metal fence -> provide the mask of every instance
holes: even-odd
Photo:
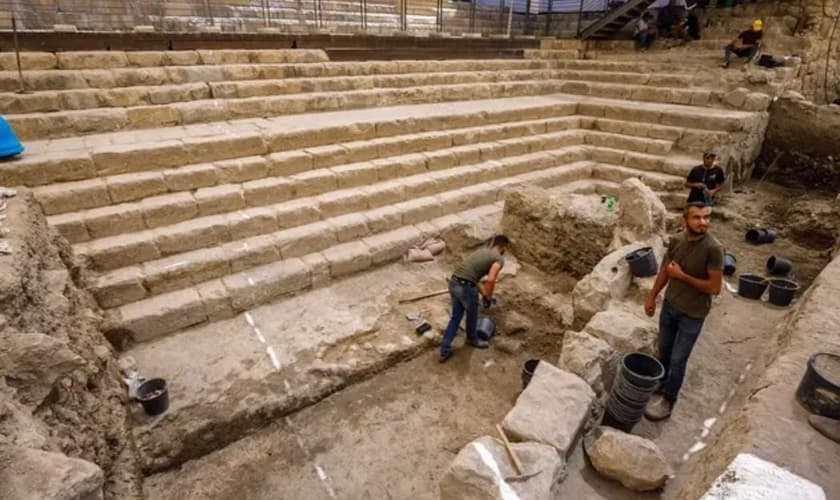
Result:
[[[581,26],[603,14],[615,0],[271,0],[95,0],[64,0],[46,1],[0,0],[0,28],[11,28],[11,16],[16,17],[19,30],[51,30],[56,25],[73,25],[80,31],[127,31],[150,29],[160,32],[218,31],[227,32],[303,32],[321,30],[352,33],[435,32],[489,36],[512,36],[525,35],[575,37]]]

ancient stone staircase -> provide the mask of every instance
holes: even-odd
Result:
[[[506,189],[527,183],[578,191],[617,192],[617,183],[638,176],[674,208],[683,201],[683,178],[705,147],[721,148],[723,164],[757,155],[767,102],[750,110],[728,109],[719,89],[701,87],[691,72],[678,70],[646,75],[643,67],[624,62],[578,59],[579,47],[559,41],[527,55],[531,59],[495,61],[412,61],[332,63],[320,51],[239,51],[25,55],[26,64],[41,68],[24,73],[34,94],[15,94],[8,58],[2,60],[0,102],[11,123],[27,139],[24,157],[0,164],[0,185],[29,185],[54,227],[71,243],[89,289],[106,313],[111,334],[129,336],[140,360],[199,325],[230,318],[272,301],[395,261],[412,245],[470,218],[500,213]],[[154,432],[138,431],[148,470],[170,466],[198,452],[181,449],[212,427],[225,424],[232,439],[290,408],[267,400],[236,414],[198,424],[189,416],[197,410],[175,404]],[[181,385],[177,377],[163,373],[177,391],[202,390]]]

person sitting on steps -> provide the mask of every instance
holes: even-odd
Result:
[[[648,50],[656,38],[656,31],[655,27],[651,26],[652,14],[646,11],[637,21],[634,30],[634,38],[636,41],[637,48],[641,50]]]
[[[708,205],[713,205],[715,201],[715,196],[723,187],[726,177],[724,170],[715,164],[717,152],[711,149],[704,151],[703,158],[703,163],[692,168],[689,173],[686,180],[685,187],[690,190],[687,202],[702,202]]]
[[[504,265],[504,255],[510,242],[506,236],[499,234],[491,239],[489,247],[481,248],[467,255],[455,269],[449,281],[449,292],[451,300],[451,317],[443,337],[440,348],[439,360],[442,364],[452,356],[452,343],[457,333],[462,318],[466,313],[466,344],[478,348],[488,348],[490,343],[479,338],[476,333],[478,317],[479,293],[486,308],[490,305],[494,288],[500,272]],[[482,284],[481,279],[486,276],[486,281]]]
[[[754,60],[760,49],[763,30],[763,22],[759,19],[755,19],[752,23],[751,28],[740,33],[730,44],[725,47],[725,60],[721,67],[728,68],[733,54],[740,58],[747,58],[747,62]]]

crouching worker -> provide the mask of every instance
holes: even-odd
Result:
[[[752,23],[751,28],[740,33],[725,49],[723,68],[728,68],[730,64],[733,54],[740,58],[747,58],[747,62],[751,61],[759,52],[761,45],[763,22],[759,19],[755,19]]]
[[[492,298],[495,284],[504,265],[504,255],[510,242],[505,235],[497,235],[492,238],[489,247],[481,248],[466,256],[456,268],[449,281],[449,292],[451,299],[452,314],[444,335],[440,348],[439,362],[444,362],[452,356],[452,343],[457,334],[462,317],[466,314],[466,344],[478,348],[488,348],[490,343],[479,338],[476,331],[478,318],[479,300],[489,304]],[[487,278],[482,284],[481,279],[486,276]]]

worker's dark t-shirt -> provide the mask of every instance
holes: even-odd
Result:
[[[763,31],[755,31],[750,29],[743,32],[739,34],[738,38],[740,38],[743,44],[750,46],[755,45],[758,41],[762,39]]]
[[[498,262],[500,266],[504,266],[504,258],[499,252],[492,248],[481,248],[466,256],[460,264],[455,268],[454,275],[457,277],[477,284],[481,279],[489,273],[490,269],[494,263]]]
[[[687,177],[687,183],[694,183],[701,182],[705,184],[708,189],[714,189],[723,184],[726,178],[724,170],[720,167],[716,165],[707,170],[703,165],[699,165],[692,168]],[[705,196],[702,189],[695,188],[691,188],[687,202],[705,202]]]
[[[699,279],[709,279],[708,269],[723,270],[724,252],[722,245],[711,235],[707,234],[696,240],[689,241],[686,233],[670,237],[667,253],[667,258],[679,264],[685,273]],[[693,318],[702,319],[706,317],[711,307],[711,295],[707,294],[680,280],[669,278],[665,298],[671,305],[679,311]]]

